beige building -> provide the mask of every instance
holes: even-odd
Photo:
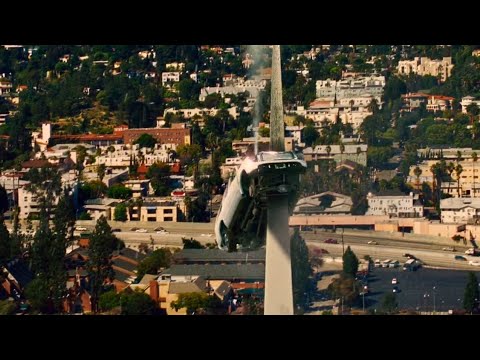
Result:
[[[344,152],[341,151],[340,145],[318,145],[313,148],[311,147],[305,148],[303,151],[304,157],[307,162],[311,161],[326,160],[331,159],[338,163],[343,162],[341,161],[349,160],[358,164],[365,166],[367,165],[367,156],[368,144],[356,144],[354,145],[344,145]]]
[[[442,223],[452,223],[456,224],[467,223],[473,223],[480,220],[480,198],[472,198],[452,198],[442,199],[440,202],[441,215],[441,219]]]
[[[416,57],[412,60],[405,60],[399,61],[397,68],[398,73],[401,75],[408,75],[411,73],[417,74],[422,76],[429,75],[439,78],[444,83],[447,79],[447,78],[451,76],[451,72],[454,66],[452,63],[452,57],[445,57],[441,60],[432,60],[426,57]]]
[[[177,204],[173,201],[161,201],[149,202],[145,201],[142,205],[140,209],[140,221],[157,222],[177,222],[178,217]]]
[[[18,196],[19,218],[20,220],[24,220],[29,218],[34,219],[38,219],[40,211],[40,200],[38,194],[32,192],[27,189],[28,186],[23,186],[25,187],[18,188]],[[53,202],[54,206],[58,205],[59,198],[55,195]]]
[[[236,171],[240,166],[244,159],[245,158],[239,157],[235,157],[237,158],[226,158],[225,163],[220,166],[221,176],[224,180],[228,180],[231,177],[235,175]]]
[[[480,107],[480,100],[474,100],[476,99],[472,96],[467,96],[463,97],[460,103],[462,108],[462,113],[467,113],[467,107],[472,104],[475,104]]]

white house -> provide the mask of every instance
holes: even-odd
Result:
[[[415,217],[423,217],[423,206],[418,199],[418,195],[414,195],[412,192],[408,195],[376,195],[368,192],[367,198],[368,206],[369,208],[365,215],[388,215],[392,217],[410,218]]]

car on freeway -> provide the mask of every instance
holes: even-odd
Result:
[[[335,239],[330,238],[325,240],[324,239],[324,243],[334,244],[338,244],[338,241]]]
[[[398,283],[398,279],[397,278],[393,278],[391,282],[393,285],[399,284]]]
[[[293,209],[296,201],[295,195],[299,188],[299,180],[300,174],[306,172],[307,166],[302,154],[291,151],[276,152],[272,151],[262,151],[243,160],[234,178],[230,180],[224,193],[222,202],[215,223],[215,238],[219,248],[225,250],[236,248],[238,244],[230,242],[229,235],[235,233],[235,237],[248,236],[252,239],[251,243],[263,243],[266,235],[266,222],[267,198],[270,196],[287,195],[289,204]],[[252,233],[257,234],[256,238],[252,238]],[[249,248],[248,244],[242,246]]]
[[[450,251],[454,252],[456,251],[455,247],[443,247],[442,250],[445,251]]]
[[[456,260],[462,261],[466,261],[468,260],[464,257],[465,256],[457,255],[453,258]]]
[[[374,241],[368,241],[367,244],[372,245],[378,245],[378,242]]]
[[[138,229],[136,230],[135,231],[135,232],[142,233],[146,233],[149,231],[145,229]]]

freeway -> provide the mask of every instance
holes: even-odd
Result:
[[[459,261],[454,259],[456,253],[446,252],[441,250],[413,248],[396,244],[397,246],[382,245],[384,246],[377,245],[359,244],[345,240],[345,248],[348,244],[358,257],[362,259],[365,255],[369,255],[373,260],[378,259],[383,260],[388,259],[397,260],[401,263],[405,262],[406,258],[402,255],[407,252],[413,255],[421,261],[425,265],[433,267],[480,271],[480,267],[476,267],[468,264],[468,261]],[[329,255],[322,255],[325,257],[331,256],[336,257],[342,256],[342,244],[333,244],[325,243],[321,240],[305,240],[308,245],[320,247],[328,251]],[[468,260],[476,260],[476,257],[469,256],[462,254]]]
[[[374,236],[376,237],[372,238],[368,233],[364,234],[359,230],[358,235],[345,234],[343,237],[345,244],[367,244],[369,240],[373,240],[379,244],[371,246],[381,247],[385,246],[392,247],[397,247],[405,250],[422,249],[441,250],[447,245],[443,244],[433,244],[430,242],[424,242],[407,239],[403,239]],[[342,238],[342,234],[337,233],[323,232],[315,234],[311,232],[301,232],[302,237],[306,240],[321,242],[330,238],[335,239],[341,244]],[[455,254],[462,254],[470,247],[468,246],[454,244],[453,240],[450,246],[454,246],[457,251]]]

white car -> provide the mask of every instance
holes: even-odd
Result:
[[[201,234],[201,236],[207,237],[211,237],[213,235],[211,234]]]
[[[393,278],[391,283],[393,284],[391,285],[395,285],[399,283],[398,282],[397,278]]]
[[[367,244],[372,245],[378,245],[378,242],[374,241],[368,241]]]
[[[480,262],[478,261],[469,261],[469,265],[476,266],[480,266]]]
[[[87,231],[87,228],[85,227],[76,227],[75,230],[80,231]]]
[[[139,233],[146,233],[149,231],[145,229],[137,229],[136,232]]]
[[[215,237],[219,248],[225,250],[229,248],[228,232],[237,238],[251,239],[251,243],[258,241],[263,241],[266,233],[266,206],[265,202],[268,195],[289,194],[289,203],[295,201],[294,196],[299,186],[299,175],[306,170],[307,164],[301,157],[292,151],[280,152],[268,151],[259,153],[253,158],[246,158],[241,164],[234,178],[230,180],[223,196],[223,200],[215,224]]]
[[[161,231],[156,231],[157,234],[165,235],[170,233],[169,232],[165,230],[159,230]]]

